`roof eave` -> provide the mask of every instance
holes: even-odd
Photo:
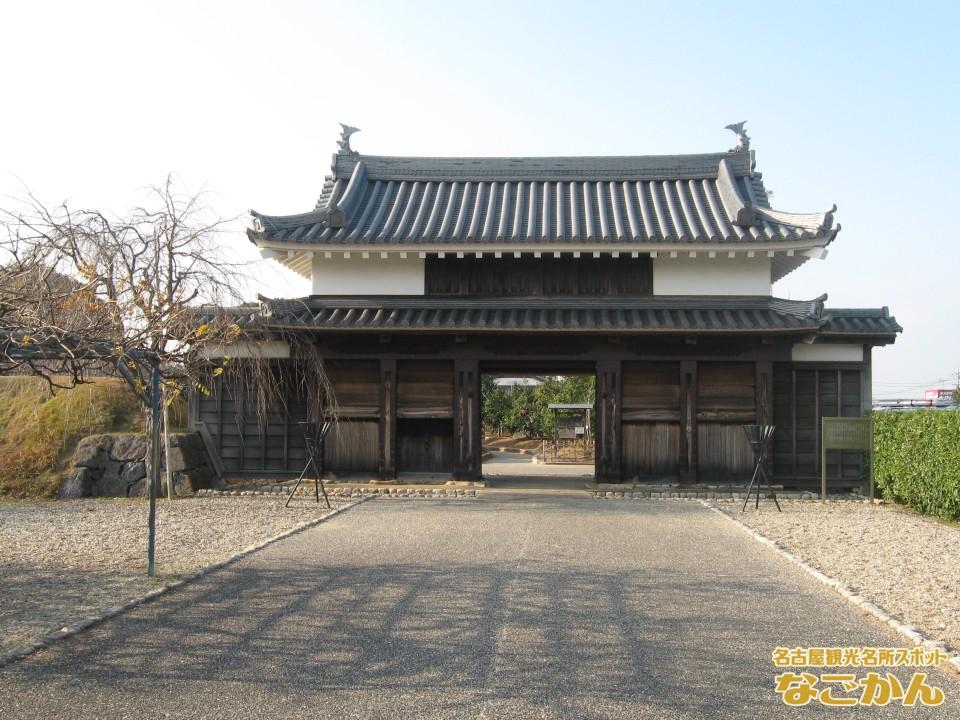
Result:
[[[826,247],[836,237],[833,231],[830,235],[789,240],[753,242],[744,240],[690,243],[612,243],[562,242],[553,244],[545,243],[492,243],[488,242],[456,243],[395,243],[373,244],[369,242],[335,243],[305,242],[273,239],[266,234],[248,230],[248,236],[260,247],[282,250],[294,250],[304,252],[398,252],[435,254],[441,253],[454,255],[461,252],[465,255],[520,252],[526,254],[538,253],[545,255],[556,253],[612,253],[629,254],[634,252],[664,254],[675,253],[686,256],[694,252],[697,256],[733,252],[738,254],[794,251],[794,253]]]
[[[728,329],[707,329],[645,328],[641,329],[621,328],[582,328],[488,327],[361,327],[332,327],[290,323],[264,323],[263,328],[270,330],[295,330],[328,333],[369,333],[386,334],[409,333],[452,334],[476,333],[491,334],[515,333],[558,334],[566,335],[573,334],[602,336],[613,335],[646,335],[651,334],[681,337],[692,335],[748,335],[752,336],[783,335],[808,335],[817,331],[815,326],[784,328]]]

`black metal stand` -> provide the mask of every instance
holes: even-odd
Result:
[[[322,480],[324,461],[325,437],[331,427],[331,422],[327,421],[322,423],[310,422],[302,422],[298,423],[304,436],[306,448],[307,462],[284,505],[288,507],[298,488],[309,472],[312,469],[316,477],[315,492],[316,501],[319,505],[319,495],[322,491],[327,508],[332,508]]]
[[[759,505],[761,489],[761,480],[765,482],[769,493],[768,497],[774,500],[778,511],[782,511],[766,470],[766,464],[770,439],[775,429],[775,425],[743,425],[744,431],[749,441],[755,457],[755,468],[746,495],[742,510],[745,511],[755,484],[756,484],[756,509],[759,509]]]

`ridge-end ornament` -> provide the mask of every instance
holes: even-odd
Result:
[[[748,151],[750,147],[750,139],[745,129],[745,125],[747,121],[741,121],[739,122],[726,125],[725,128],[735,133],[737,138],[737,143],[735,147],[727,151],[731,153],[736,153]]]
[[[340,138],[337,143],[339,153],[344,154],[352,154],[356,152],[350,147],[350,137],[361,129],[341,123],[339,123],[342,129]]]

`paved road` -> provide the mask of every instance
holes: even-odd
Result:
[[[571,489],[583,490],[594,478],[594,466],[590,464],[533,464],[533,456],[519,453],[495,452],[483,463],[483,476],[490,488],[520,490]]]
[[[774,693],[770,650],[777,645],[899,645],[897,638],[719,516],[692,502],[597,501],[575,494],[493,494],[474,501],[374,500],[181,589],[0,671],[0,717],[9,718],[593,718],[849,717],[851,710],[790,709]],[[891,707],[873,710],[871,717],[960,717],[960,682],[939,673],[932,679],[947,691],[948,705],[937,709]]]

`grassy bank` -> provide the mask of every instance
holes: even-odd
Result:
[[[46,382],[39,378],[27,377],[0,377],[0,495],[19,497],[50,497],[58,487],[65,462],[71,455],[79,439],[87,435],[106,432],[140,432],[144,427],[139,405],[129,388],[120,379],[100,378],[89,384],[70,389],[51,392]]]

